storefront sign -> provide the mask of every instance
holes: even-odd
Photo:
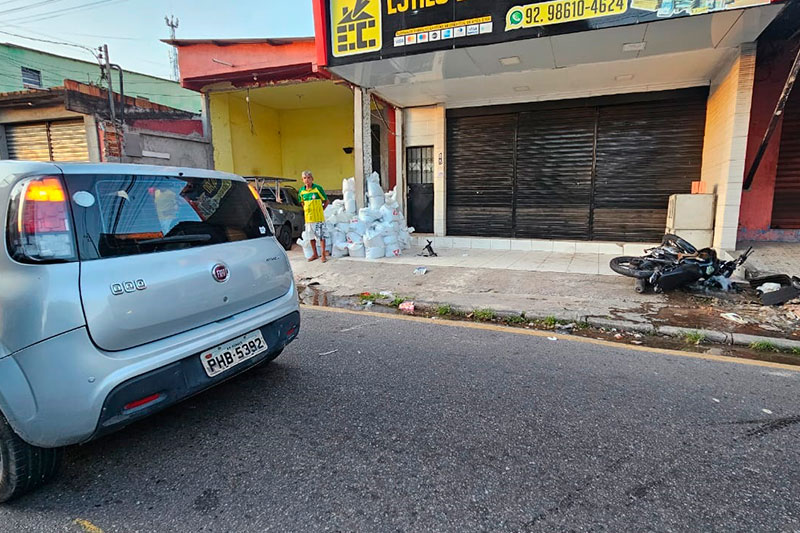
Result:
[[[426,52],[614,27],[769,4],[771,0],[548,0],[540,2],[513,0],[323,0],[327,8],[326,19],[329,28],[328,61],[332,66]]]

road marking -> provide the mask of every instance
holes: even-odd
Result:
[[[302,303],[300,308],[333,313],[359,315],[387,319],[473,329],[544,338],[553,337],[564,340],[607,347],[655,354],[670,355],[703,360],[786,370],[796,373],[800,372],[800,366],[738,358],[734,357],[695,353],[676,350],[630,345],[608,341],[577,336],[559,334],[546,331],[528,330],[490,324],[454,321],[441,319],[433,320],[429,318],[344,309],[331,307],[311,306]]]
[[[103,530],[89,521],[84,519],[75,519],[74,523],[81,527],[86,533],[104,533]]]

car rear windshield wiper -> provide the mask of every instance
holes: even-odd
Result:
[[[212,236],[208,234],[194,234],[190,235],[178,235],[146,240],[138,241],[137,244],[143,245],[152,244],[186,243],[206,242],[211,240]]]

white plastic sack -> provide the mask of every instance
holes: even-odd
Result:
[[[336,223],[335,228],[335,230],[344,234],[348,233],[351,229],[351,226],[349,222],[345,222],[347,223]]]
[[[362,242],[362,238],[361,234],[354,232],[349,232],[346,236],[346,241],[350,244],[356,243],[360,243]]]
[[[343,258],[344,257],[348,256],[349,249],[348,251],[347,245],[342,248],[336,246],[335,245],[331,253],[331,257],[335,259]]]
[[[385,203],[383,194],[376,196],[369,196],[368,206],[371,210],[378,211]]]
[[[351,215],[356,213],[357,211],[356,195],[355,192],[350,192],[348,191],[343,194],[344,197],[345,211]]]
[[[373,210],[368,208],[363,208],[359,210],[358,217],[359,221],[364,223],[369,224],[373,222],[379,218],[379,212]]]
[[[396,233],[389,233],[383,237],[384,242],[385,246],[387,246],[394,245],[398,243],[398,237]]]
[[[373,248],[382,248],[386,246],[386,243],[381,235],[373,235],[370,237],[365,236],[363,242],[368,251]]]
[[[366,252],[366,258],[372,260],[379,259],[385,257],[385,247],[375,247],[371,248],[365,248]]]
[[[381,220],[385,223],[391,224],[393,222],[399,220],[402,216],[399,210],[391,208],[387,205],[383,205],[380,209],[381,216]]]
[[[351,228],[350,231],[356,233],[360,235],[364,235],[368,229],[368,224],[360,221],[356,221],[358,222],[351,224]]]
[[[356,258],[364,258],[366,253],[364,246],[362,242],[356,242],[348,245],[348,252],[350,256]]]
[[[398,244],[397,243],[385,247],[385,257],[390,258],[397,257],[401,255],[401,250]]]
[[[355,179],[356,178],[352,177],[343,180],[342,188],[343,192],[355,192]]]

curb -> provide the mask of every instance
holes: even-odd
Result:
[[[598,328],[614,328],[624,331],[631,331],[643,334],[660,335],[672,337],[682,337],[689,333],[698,333],[702,335],[708,340],[715,343],[748,347],[754,343],[760,342],[769,343],[782,350],[800,349],[800,340],[794,340],[777,337],[771,337],[694,328],[677,327],[668,325],[658,326],[648,323],[643,323],[599,317],[591,317],[574,313],[548,315],[559,321],[572,322],[582,322]],[[499,318],[503,318],[511,316],[520,316],[519,312],[493,309]],[[433,309],[442,304],[419,301],[419,307]],[[475,310],[452,305],[452,310],[464,313],[469,313]],[[545,316],[525,316],[530,321],[544,320]]]

